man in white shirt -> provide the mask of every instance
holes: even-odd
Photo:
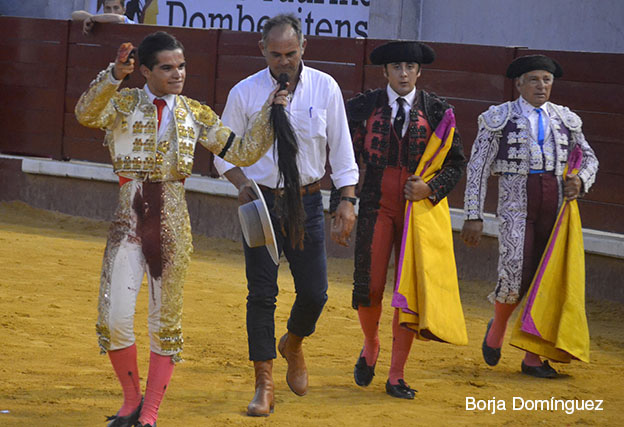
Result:
[[[483,228],[483,210],[489,174],[499,176],[498,216],[500,220],[498,282],[488,299],[495,304],[495,315],[488,325],[482,345],[483,358],[489,366],[494,366],[498,363],[508,319],[528,290],[553,228],[558,210],[564,198],[573,199],[586,193],[594,182],[598,166],[598,162],[582,131],[582,119],[566,107],[548,102],[554,81],[563,75],[561,67],[556,61],[543,55],[530,55],[516,58],[507,68],[507,78],[513,78],[520,97],[514,101],[494,106],[479,116],[479,129],[467,168],[467,180],[465,196],[465,220],[461,236],[468,246],[478,246]],[[521,367],[523,373],[540,378],[554,378],[558,373],[536,354],[527,351]],[[577,175],[568,174],[564,180],[562,175],[570,154],[577,145],[582,150],[582,162]]]
[[[259,184],[269,208],[276,233],[279,252],[283,252],[290,265],[297,295],[288,322],[288,332],[280,339],[279,350],[288,363],[287,382],[292,391],[298,395],[307,393],[308,375],[301,346],[303,338],[312,334],[327,298],[327,279],[323,208],[319,181],[324,176],[328,146],[332,182],[342,195],[332,226],[332,238],[345,246],[355,221],[354,208],[354,187],[358,180],[358,169],[355,162],[340,88],[332,77],[322,72],[305,66],[301,60],[306,44],[302,34],[300,21],[293,15],[278,15],[264,23],[262,38],[259,45],[268,67],[238,83],[230,93],[221,119],[234,130],[245,129],[262,99],[277,87],[276,77],[285,72],[288,76],[288,90],[292,97],[286,112],[296,136],[298,147],[296,162],[299,173],[305,218],[303,248],[291,244],[289,227],[281,226],[291,218],[280,218],[274,208],[277,199],[283,195],[276,149],[272,149],[254,165],[237,169],[220,159],[214,159],[217,170],[239,189],[239,203],[246,203],[254,198],[250,185],[250,178]],[[248,408],[248,416],[267,416],[273,409],[272,361],[276,357],[274,315],[277,292],[277,268],[264,247],[250,248],[244,243],[248,285],[247,322],[249,357],[254,363],[256,379],[256,393]]]

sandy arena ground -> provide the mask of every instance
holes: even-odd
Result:
[[[501,363],[495,369],[485,366],[479,348],[492,307],[484,300],[492,284],[461,282],[461,291],[470,342],[466,348],[431,342],[414,342],[405,377],[418,392],[415,401],[404,401],[386,396],[384,386],[390,362],[391,322],[388,294],[381,329],[382,346],[374,382],[365,389],[354,384],[352,372],[362,341],[356,312],[350,308],[352,260],[329,259],[330,298],[314,335],[303,343],[310,376],[310,387],[307,397],[294,396],[285,383],[286,362],[280,358],[275,361],[276,401],[275,413],[266,419],[245,417],[246,406],[253,394],[253,368],[247,357],[245,322],[246,285],[240,243],[196,236],[194,253],[186,285],[184,320],[185,342],[184,363],[177,366],[159,415],[159,426],[197,426],[246,425],[311,426],[474,425],[623,425],[624,391],[624,334],[622,305],[602,302],[588,304],[592,364],[555,365],[563,378],[543,381],[520,374],[521,352],[505,344]],[[0,426],[105,426],[105,415],[114,414],[121,404],[121,391],[107,357],[99,355],[94,329],[100,268],[108,224],[30,208],[20,202],[0,203]],[[603,401],[601,411],[577,410],[571,415],[562,410],[513,410],[514,397],[526,400],[567,399]],[[278,335],[283,334],[294,292],[286,262],[281,263],[280,293],[276,318]],[[136,326],[143,388],[147,372],[146,291],[142,290],[137,307]],[[466,410],[466,397],[490,401],[490,410]],[[507,409],[491,413],[493,398]]]

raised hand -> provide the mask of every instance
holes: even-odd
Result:
[[[122,43],[118,49],[114,67],[113,72],[115,79],[120,80],[124,79],[127,75],[131,74],[134,70],[134,64],[135,60],[133,55],[134,47],[131,42],[125,42],[127,43]]]

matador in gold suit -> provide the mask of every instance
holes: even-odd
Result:
[[[181,322],[184,281],[192,250],[191,229],[185,198],[184,179],[190,176],[197,142],[215,154],[239,166],[250,166],[269,149],[274,139],[272,127],[269,122],[270,105],[268,101],[255,116],[243,137],[234,134],[209,107],[179,94],[183,87],[186,64],[182,45],[170,35],[160,32],[146,37],[139,47],[138,53],[141,72],[147,81],[143,88],[117,90],[133,58],[122,62],[119,58],[100,73],[77,103],[75,111],[78,121],[84,126],[103,129],[115,172],[120,178],[119,203],[110,229],[102,267],[99,301],[99,314],[96,328],[102,352],[107,352],[124,390],[124,406],[112,419],[110,425],[154,425],[160,400],[151,411],[147,408],[151,383],[158,379],[158,373],[151,373],[159,358],[166,358],[165,367],[179,360],[183,345]],[[145,273],[148,279],[149,305],[150,367],[145,402],[141,403],[142,396],[136,370],[136,352],[133,324],[136,299]],[[283,98],[275,96],[276,104]]]

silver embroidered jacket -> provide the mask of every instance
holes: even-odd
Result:
[[[483,219],[483,210],[486,194],[488,176],[499,175],[499,189],[497,214],[500,222],[499,233],[499,249],[498,284],[496,294],[491,294],[489,299],[511,304],[518,300],[521,277],[527,204],[526,183],[530,168],[531,150],[531,135],[529,121],[521,113],[520,99],[491,107],[478,118],[479,130],[471,151],[471,155],[467,168],[467,180],[464,203],[465,220]],[[579,116],[566,107],[548,102],[544,106],[548,111],[551,136],[554,140],[554,149],[549,153],[545,153],[546,163],[551,165],[559,183],[559,206],[563,200],[563,184],[562,175],[570,153],[577,144],[582,149],[583,159],[578,175],[582,182],[582,194],[586,193],[594,182],[598,166],[598,161],[582,132],[582,122]]]
[[[144,90],[138,88],[117,90],[120,82],[112,79],[111,70],[115,64],[111,64],[101,72],[81,96],[75,108],[76,119],[84,126],[106,130],[105,142],[109,149],[115,172],[131,178],[158,181],[176,177],[169,177],[163,162],[170,150],[176,150],[174,154],[177,171],[180,177],[190,176],[192,170],[195,146],[198,142],[215,154],[238,166],[249,166],[259,159],[267,151],[274,141],[273,129],[269,122],[270,106],[265,104],[242,138],[225,126],[211,108],[185,96],[176,96],[171,132],[167,132],[165,137],[158,141],[156,107],[149,100]]]

